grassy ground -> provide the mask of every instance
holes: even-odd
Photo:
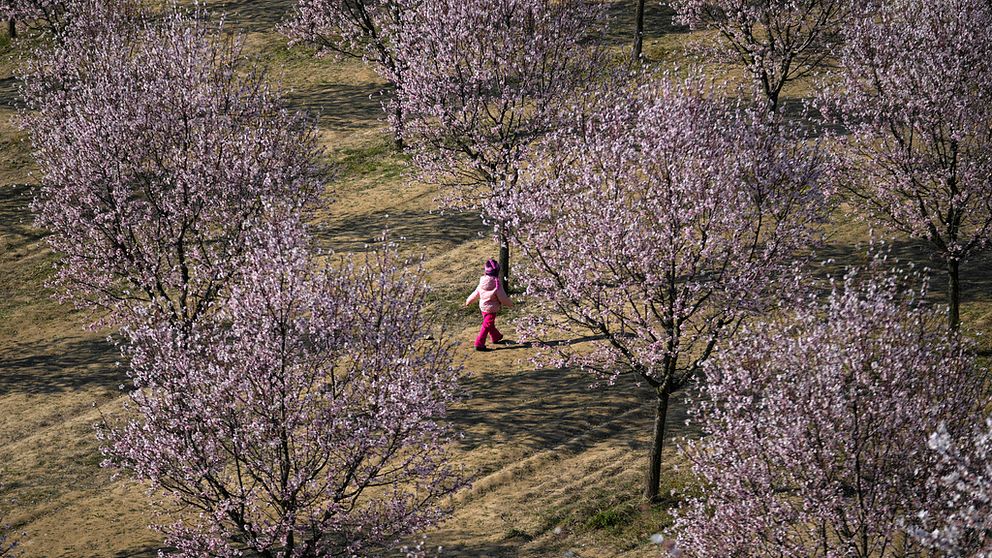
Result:
[[[323,245],[344,252],[360,250],[386,228],[411,252],[423,254],[446,325],[463,348],[468,397],[452,411],[452,419],[465,435],[454,447],[458,460],[477,476],[473,488],[457,497],[454,517],[429,534],[430,544],[444,546],[450,556],[560,556],[569,551],[579,556],[654,556],[648,537],[669,521],[665,506],[644,510],[637,497],[650,429],[649,393],[628,383],[600,390],[589,390],[590,378],[572,370],[535,370],[525,348],[478,354],[470,350],[477,323],[476,313],[459,309],[462,298],[474,287],[482,261],[494,251],[477,216],[435,213],[432,188],[406,182],[407,161],[391,149],[375,95],[382,86],[373,73],[356,61],[313,60],[304,50],[286,48],[284,39],[272,30],[291,5],[289,0],[215,0],[207,4],[226,13],[231,24],[247,31],[249,47],[270,62],[297,107],[317,112],[329,157],[339,166],[333,196],[319,216],[318,233]],[[144,490],[103,471],[92,425],[102,415],[119,411],[124,377],[105,333],[84,330],[88,318],[52,301],[44,286],[52,260],[28,208],[36,180],[24,135],[10,122],[17,97],[10,60],[0,60],[0,476],[5,484],[0,493],[0,513],[28,535],[22,548],[26,557],[153,557],[159,540],[146,527],[151,519]],[[671,26],[669,11],[650,3],[645,51],[651,60],[675,63],[687,33]],[[964,320],[971,329],[988,330],[992,321],[987,262],[966,268]],[[864,239],[864,227],[853,225],[830,229],[830,242],[821,255],[849,262]],[[626,46],[634,3],[618,1],[613,10],[618,22],[611,41]],[[684,407],[673,410],[671,439],[690,433],[683,425]],[[923,261],[918,245],[905,242],[895,245],[897,255]],[[675,472],[665,479],[668,489],[688,482]],[[9,57],[14,49],[3,43],[0,47]],[[677,458],[669,451],[668,470]],[[513,311],[501,323],[512,323]]]

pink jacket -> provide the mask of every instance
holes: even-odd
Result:
[[[496,278],[484,274],[480,279],[479,285],[467,299],[465,304],[467,305],[478,299],[480,308],[483,313],[498,313],[502,307],[511,307],[512,303],[502,286]]]

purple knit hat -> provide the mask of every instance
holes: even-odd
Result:
[[[489,276],[496,277],[499,275],[500,269],[500,265],[496,260],[492,259],[488,259],[485,264],[485,274]]]

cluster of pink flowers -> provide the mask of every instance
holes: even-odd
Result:
[[[868,4],[844,28],[845,44],[840,53],[841,68],[832,74],[835,84],[822,90],[820,108],[850,132],[840,143],[846,174],[840,177],[860,216],[886,228],[927,241],[936,260],[947,270],[951,327],[958,327],[960,298],[959,265],[987,248],[992,237],[992,28],[992,6],[984,0],[900,0]]]
[[[560,129],[561,108],[583,84],[595,80],[602,60],[582,44],[591,37],[601,14],[595,5],[579,0],[552,3],[545,0],[478,0],[471,2],[447,0],[439,2],[424,2],[408,12],[399,39],[406,73],[401,98],[406,113],[405,133],[422,179],[447,186],[444,200],[449,207],[477,209],[498,194],[514,188],[527,147],[550,132]]]
[[[758,86],[759,103],[691,71],[656,74],[608,73],[609,51],[597,36],[607,27],[603,6],[583,0],[301,0],[284,30],[295,40],[366,60],[396,86],[390,119],[422,178],[441,185],[441,207],[476,210],[497,229],[505,275],[511,240],[526,254],[519,279],[537,310],[521,326],[525,335],[544,342],[565,332],[586,335],[592,347],[546,342],[537,362],[588,369],[611,383],[625,373],[652,387],[656,416],[644,494],[657,499],[670,396],[705,375],[693,414],[708,435],[685,448],[704,493],[683,503],[666,549],[690,556],[919,556],[935,550],[956,556],[989,556],[992,435],[980,428],[989,400],[987,378],[958,329],[959,263],[987,248],[992,237],[992,6],[986,0],[803,1],[673,0],[680,22],[717,30],[712,60],[742,63]],[[451,347],[432,333],[421,275],[389,249],[326,267],[315,259],[305,223],[324,189],[324,173],[313,124],[291,111],[234,39],[198,10],[145,18],[138,0],[77,0],[60,39],[40,52],[25,74],[26,120],[43,174],[35,209],[58,257],[53,285],[65,301],[105,313],[104,323],[120,326],[134,390],[129,393],[132,418],[102,426],[106,463],[144,481],[182,514],[157,526],[182,556],[357,556],[378,554],[444,517],[443,499],[464,484],[444,451],[451,435],[443,419],[457,392]],[[908,284],[920,278],[891,271],[882,256],[851,272],[823,298],[795,261],[813,246],[838,190],[871,221],[928,241],[948,271],[949,328]],[[817,70],[831,56],[842,62],[818,97],[818,108],[848,133],[827,150],[780,114],[782,87]]]
[[[604,51],[591,42],[603,29],[602,7],[585,0],[550,1],[546,0],[446,0],[421,3],[408,12],[398,37],[404,70],[403,83],[398,99],[403,108],[402,130],[421,180],[441,185],[439,200],[442,208],[479,211],[484,221],[493,225],[501,247],[500,264],[504,283],[510,274],[509,242],[512,231],[503,215],[501,196],[519,190],[518,178],[529,148],[547,134],[562,129],[562,107],[584,86],[599,79],[605,66]]]
[[[80,307],[104,312],[100,324],[117,326],[131,384],[127,418],[108,418],[99,430],[107,465],[148,485],[163,513],[155,526],[180,557],[242,556],[246,551],[269,557],[378,556],[446,516],[443,499],[464,484],[445,452],[452,435],[445,422],[446,407],[456,398],[459,368],[452,365],[451,348],[427,314],[424,275],[389,247],[328,265],[315,252],[304,222],[324,189],[325,175],[312,124],[291,111],[234,39],[199,8],[149,16],[137,2],[80,0],[60,40],[41,49],[24,77],[28,110],[23,113],[43,175],[35,206],[38,224],[50,230],[49,243],[58,257],[53,285],[62,298]]]
[[[787,279],[793,253],[808,244],[825,208],[821,185],[828,169],[817,149],[797,143],[794,130],[780,122],[769,121],[765,113],[722,99],[717,86],[697,74],[686,78],[667,75],[627,89],[607,88],[572,105],[575,126],[550,133],[522,180],[523,186],[500,199],[528,257],[520,279],[541,310],[526,328],[528,335],[542,340],[566,332],[600,337],[590,349],[550,344],[546,355],[558,366],[577,366],[598,372],[611,381],[625,373],[633,373],[657,391],[658,406],[650,475],[645,491],[649,499],[656,496],[669,395],[683,388],[713,351],[736,330],[742,319],[759,311],[782,280]]]
[[[24,20],[30,23],[40,22],[47,28],[52,29],[59,24],[72,0],[0,0],[0,17],[7,19]]]
[[[449,465],[445,447],[451,435],[442,418],[457,392],[458,369],[451,365],[450,344],[429,338],[432,321],[424,315],[425,286],[420,274],[388,250],[326,268],[315,262],[304,236],[272,227],[245,259],[246,274],[211,320],[200,321],[190,332],[164,321],[127,330],[129,375],[133,383],[129,408],[139,417],[101,430],[106,464],[129,472],[164,494],[163,506],[193,513],[192,518],[156,526],[182,556],[238,556],[247,549],[273,557],[374,556],[444,517],[441,500],[463,485],[457,470]]]
[[[929,440],[929,447],[937,453],[939,461],[935,474],[931,479],[931,490],[942,496],[937,508],[933,510],[922,510],[919,514],[919,524],[914,534],[926,543],[952,557],[989,558],[992,554],[992,417],[983,424],[973,425],[973,432],[963,436],[956,436],[943,423]]]
[[[840,42],[841,29],[849,16],[854,3],[850,0],[775,0],[760,2],[748,0],[674,0],[670,3],[676,11],[676,22],[688,25],[695,29],[713,29],[719,35],[715,42],[695,45],[709,60],[742,65],[749,74],[773,113],[781,107],[780,97],[786,84],[816,72],[835,51],[834,47]]]
[[[63,299],[83,308],[109,311],[109,320],[130,321],[147,310],[189,324],[203,315],[237,275],[240,258],[258,225],[301,215],[323,189],[314,128],[304,119],[286,109],[259,67],[250,64],[238,41],[226,38],[200,15],[172,15],[159,24],[139,17],[133,4],[90,2],[81,5],[61,40],[35,58],[24,79],[29,110],[24,117],[42,173],[42,189],[34,205],[38,225],[51,232],[49,243],[59,259],[53,284]]]
[[[413,5],[409,0],[300,0],[295,6],[292,16],[282,27],[282,31],[291,39],[292,43],[312,44],[320,51],[328,51],[344,56],[359,58],[373,66],[383,77],[390,78],[396,74],[397,45],[395,37],[402,22],[404,10]]]
[[[924,550],[906,534],[905,525],[917,512],[939,509],[943,493],[929,484],[941,459],[925,445],[929,432],[940,423],[946,435],[961,435],[980,423],[989,397],[987,373],[976,365],[968,343],[945,327],[939,313],[920,304],[925,293],[910,290],[920,277],[889,272],[883,258],[876,258],[869,268],[852,270],[823,302],[810,294],[791,304],[781,320],[748,327],[707,365],[703,392],[692,413],[704,430],[702,439],[688,444],[687,455],[705,487],[705,496],[688,499],[676,519],[677,546],[688,557],[761,556],[803,557],[816,556],[915,556]]]

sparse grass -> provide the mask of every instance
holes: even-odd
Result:
[[[661,486],[661,500],[653,505],[646,504],[640,495],[641,486],[636,476],[626,477],[623,482],[589,491],[567,506],[542,510],[539,532],[543,533],[566,532],[575,537],[590,537],[612,547],[628,550],[644,545],[650,535],[663,532],[672,525],[674,511],[686,497],[697,494],[699,490],[695,480],[683,470],[676,470],[668,464]]]
[[[511,528],[505,533],[503,538],[507,540],[513,540],[515,539],[527,542],[533,541],[534,537],[530,534],[520,529],[514,527]]]
[[[330,232],[320,240],[341,253],[357,252],[388,227],[404,254],[421,257],[433,289],[428,302],[437,313],[436,320],[457,344],[457,357],[465,366],[467,399],[451,410],[451,421],[466,435],[451,449],[458,463],[470,473],[491,477],[485,488],[458,501],[451,520],[429,535],[431,543],[446,547],[445,556],[561,556],[565,548],[596,549],[590,556],[657,556],[646,538],[669,527],[683,494],[699,490],[687,473],[672,471],[678,454],[667,447],[661,502],[643,507],[640,494],[643,458],[650,433],[650,413],[637,414],[643,393],[629,384],[591,391],[589,375],[570,370],[534,370],[528,349],[475,354],[470,348],[479,324],[478,308],[463,309],[461,304],[477,283],[483,261],[496,251],[485,226],[464,215],[437,215],[432,186],[406,182],[409,160],[394,150],[376,101],[368,97],[383,86],[376,74],[356,60],[314,59],[307,47],[288,47],[283,36],[254,24],[246,39],[248,50],[273,67],[270,76],[281,81],[293,108],[320,112],[321,137],[328,147],[328,162],[336,166],[332,195],[318,214],[318,230]],[[112,364],[118,354],[100,340],[105,333],[82,331],[89,318],[52,301],[44,287],[53,260],[28,210],[34,165],[23,133],[9,121],[14,111],[0,107],[0,381],[16,367],[17,380],[0,383],[0,455],[5,456],[0,502],[18,498],[11,520],[30,534],[23,548],[26,558],[152,556],[159,541],[146,527],[151,520],[144,490],[99,468],[100,454],[91,427],[101,414],[120,413],[119,372]],[[966,328],[980,332],[992,331],[992,303],[988,299],[987,264],[978,263],[962,271],[968,281],[962,315]],[[657,12],[656,27],[649,27],[644,50],[650,61],[666,68],[683,63],[683,45],[694,35],[672,28]],[[845,218],[830,226],[832,249],[851,258],[853,246],[865,239],[864,227]],[[33,44],[28,39],[11,45],[0,32],[0,79],[10,77],[18,55]],[[512,339],[514,318],[530,311],[523,296],[513,295],[518,307],[502,314],[498,324]],[[211,0],[210,4],[264,11],[270,0]],[[809,96],[811,85],[802,82],[787,89],[788,97]],[[611,39],[620,58],[628,43],[621,27]],[[713,73],[740,81],[741,73],[718,67]],[[629,3],[617,12],[626,26],[632,13]],[[992,342],[980,336],[979,348],[989,354]],[[595,428],[613,423],[622,426],[604,433]]]
[[[361,191],[382,182],[400,180],[408,171],[409,165],[408,156],[399,152],[387,138],[380,136],[369,142],[364,144],[339,148],[331,152],[330,159],[334,167],[335,183],[354,185],[349,191]],[[374,177],[375,181],[370,181],[369,177]]]
[[[630,521],[634,515],[637,508],[630,502],[600,510],[587,520],[585,524],[587,528],[599,530],[606,530],[614,532],[630,524]]]

